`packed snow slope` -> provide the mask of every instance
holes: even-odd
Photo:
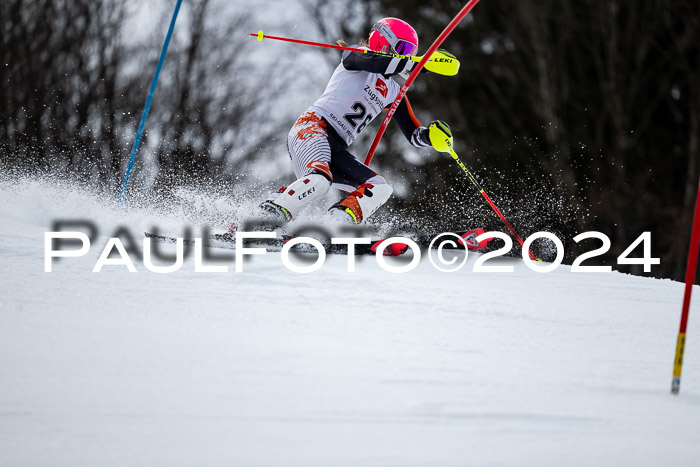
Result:
[[[476,254],[459,273],[440,273],[425,259],[409,274],[384,272],[371,256],[358,261],[355,274],[346,272],[347,256],[329,257],[321,270],[310,274],[293,274],[282,265],[279,252],[251,258],[238,273],[194,273],[194,258],[188,257],[180,271],[166,275],[150,272],[136,259],[136,274],[121,266],[105,266],[100,274],[91,272],[111,231],[120,224],[138,231],[152,225],[174,225],[178,217],[142,208],[119,210],[83,190],[24,180],[0,185],[0,466],[67,465],[417,466],[570,466],[697,466],[700,453],[700,291],[696,289],[691,313],[681,394],[673,397],[669,390],[683,288],[681,283],[613,273],[573,274],[567,265],[547,274],[532,273],[519,259],[497,260],[497,265],[513,264],[514,273],[471,273]],[[55,219],[84,218],[106,227],[85,257],[56,260],[51,273],[44,272],[44,235]],[[174,253],[174,244],[161,247]]]

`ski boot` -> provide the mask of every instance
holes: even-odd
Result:
[[[329,208],[328,215],[333,219],[342,223],[353,224],[360,224],[382,206],[388,200],[394,189],[389,185],[385,183],[378,184],[364,183],[360,185],[344,199]]]

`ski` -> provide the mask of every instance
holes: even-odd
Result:
[[[464,242],[469,250],[483,250],[487,248],[491,240],[477,242],[476,238],[487,231],[481,228],[466,231],[454,232],[452,236],[445,238],[453,240],[452,244],[444,244],[443,249],[465,249],[454,235],[459,236]],[[227,233],[209,235],[203,238],[203,247],[236,250],[236,238]],[[255,246],[264,247],[269,251],[280,251],[288,241],[296,237],[285,236],[281,238],[265,239],[245,239],[245,245],[249,247]],[[386,239],[372,239],[369,244],[358,244],[354,246],[355,255],[376,255],[378,246]],[[400,256],[410,249],[408,245],[394,242],[390,247],[384,248],[383,256]],[[348,246],[343,244],[323,243],[327,254],[348,254]],[[162,243],[176,243],[179,238],[145,232],[146,237]],[[411,239],[421,248],[428,248],[437,236],[423,235]],[[315,253],[316,249],[310,244],[301,243],[292,247],[292,251],[307,253]],[[183,238],[183,244],[187,246],[194,246],[194,239],[188,238]],[[438,242],[431,246],[439,246]]]
[[[203,238],[203,247],[233,250],[236,249],[236,239],[228,234],[213,234]],[[282,238],[264,239],[246,239],[244,243],[246,247],[263,247],[272,252],[280,251],[288,241],[294,237],[286,236]],[[347,254],[347,246],[336,244],[323,244],[327,254]],[[164,243],[176,243],[178,239],[174,237],[164,236],[146,232],[145,237]],[[372,244],[360,245],[355,245],[355,255],[375,255],[371,248],[376,243],[372,241]],[[293,247],[292,251],[304,253],[315,253],[316,249],[311,244],[298,244]],[[194,246],[195,240],[184,238],[182,243],[186,246]]]

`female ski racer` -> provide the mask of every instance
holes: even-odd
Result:
[[[324,92],[298,119],[288,134],[287,143],[297,180],[270,197],[260,206],[271,220],[281,223],[294,219],[306,205],[324,196],[331,186],[350,192],[344,199],[329,208],[328,216],[343,223],[360,224],[375,212],[388,200],[393,190],[386,179],[358,160],[349,152],[348,147],[365,127],[387,107],[391,105],[400,91],[400,85],[391,78],[396,75],[409,73],[417,62],[388,56],[345,51]],[[373,51],[412,56],[417,52],[418,38],[414,28],[398,18],[383,18],[372,27],[368,44],[362,41],[360,46]],[[408,101],[405,97],[395,111],[394,119],[409,142],[416,147],[431,147],[430,133],[415,117]],[[450,129],[444,122],[434,121],[429,125],[444,140],[451,137]]]

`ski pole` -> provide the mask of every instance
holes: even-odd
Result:
[[[323,43],[276,36],[265,35],[261,29],[257,34],[251,33],[249,36],[257,37],[258,41],[262,41],[263,38],[275,40],[314,46],[364,53],[372,53],[380,55],[404,59],[405,58],[414,61],[420,61],[420,57],[416,57],[405,55],[392,54],[367,50],[359,48],[348,47],[332,44]]]
[[[367,53],[376,55],[409,60],[416,62],[420,62],[424,56],[416,56],[393,54],[364,49],[303,40],[276,36],[266,35],[261,29],[257,34],[253,33],[247,35],[255,37],[261,42],[264,38],[269,39],[294,43],[354,52]],[[431,71],[450,76],[456,75],[459,69],[460,63],[453,55],[447,54],[443,51],[435,51],[427,61],[432,62],[433,66]]]
[[[485,199],[501,219],[522,247],[524,243],[520,236],[515,231],[495,204],[486,193],[482,186],[481,186],[465,163],[461,160],[452,147],[448,140],[449,152],[453,158]],[[533,261],[538,261],[531,251],[527,251]]]

